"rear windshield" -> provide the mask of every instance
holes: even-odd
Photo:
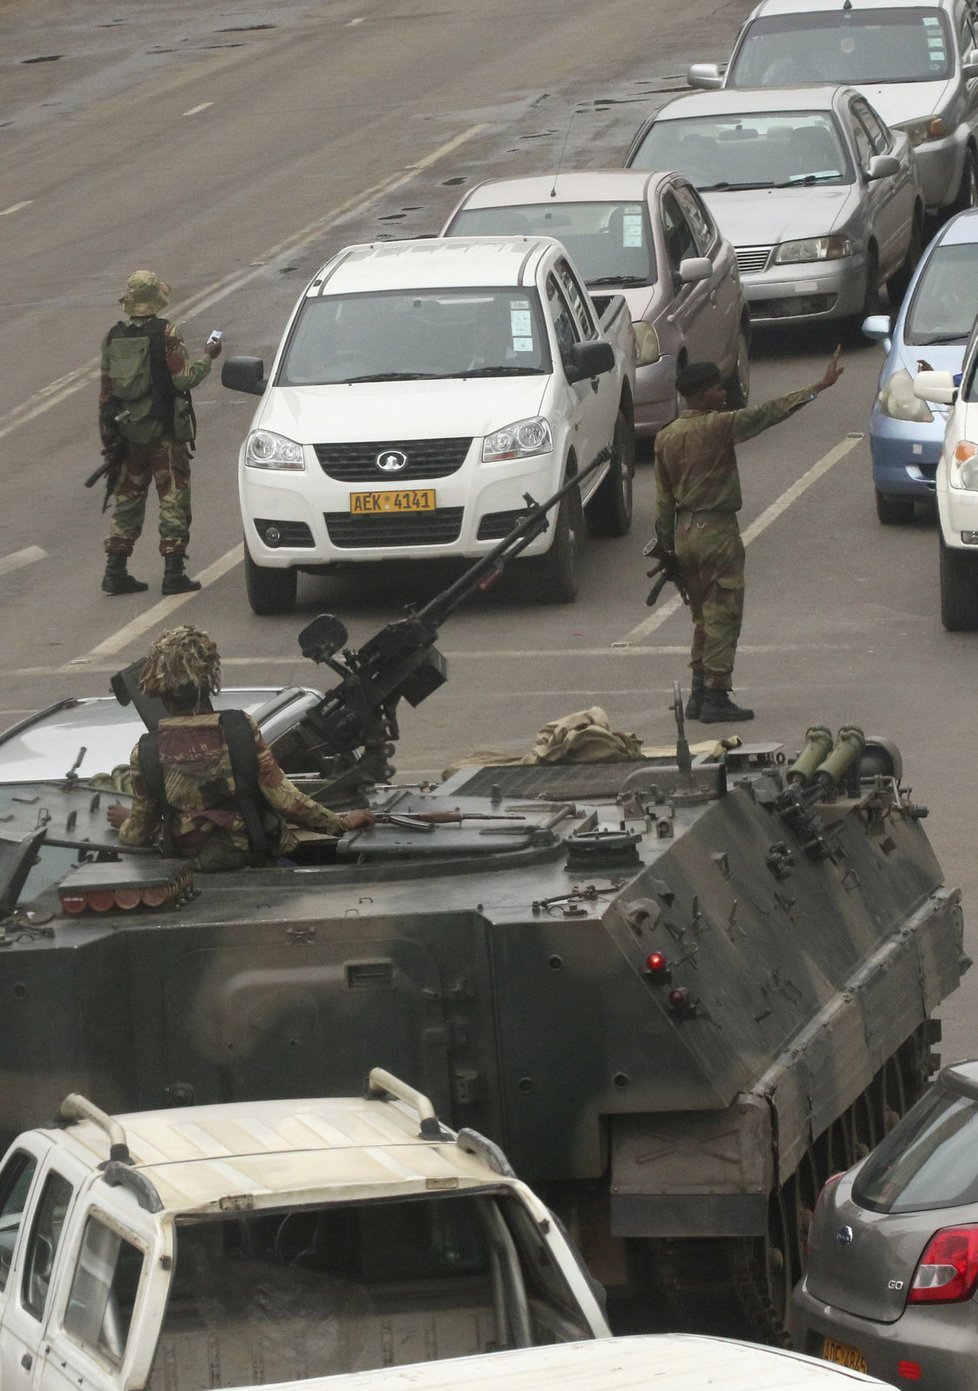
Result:
[[[588,202],[463,209],[450,228],[451,236],[490,235],[543,235],[557,239],[566,247],[587,283],[592,286],[609,285],[652,284],[656,278],[656,266],[646,206],[642,203]]]
[[[952,74],[953,48],[944,15],[934,8],[847,10],[840,8],[834,12],[768,16],[757,19],[750,26],[733,59],[726,85],[740,88],[794,85],[800,83],[826,83],[849,85],[890,82],[942,81]]]
[[[912,1212],[970,1204],[978,1200],[978,1102],[938,1085],[925,1095],[905,1116],[871,1155],[853,1182],[853,1199],[863,1208],[886,1213]]]
[[[548,343],[535,292],[523,289],[455,289],[374,293],[306,299],[293,328],[279,372],[278,385],[297,386],[433,378],[538,374],[551,371]]]
[[[907,343],[920,346],[966,342],[978,311],[978,242],[955,245],[940,246],[933,252],[918,283],[905,323],[904,338]]]
[[[641,169],[669,168],[680,171],[702,192],[769,187],[786,187],[818,183],[837,184],[852,182],[852,168],[831,114],[817,111],[777,111],[660,120],[653,123],[630,164]]]

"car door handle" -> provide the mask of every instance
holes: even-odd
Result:
[[[24,1370],[29,1371],[31,1370],[33,1363],[33,1359],[30,1353],[25,1352],[21,1358],[21,1365]]]

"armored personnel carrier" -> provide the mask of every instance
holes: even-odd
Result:
[[[813,725],[793,763],[763,741],[691,757],[680,722],[675,756],[620,763],[467,768],[437,787],[397,787],[386,780],[399,699],[418,703],[445,678],[434,641],[442,612],[428,606],[339,657],[343,629],[336,619],[315,620],[301,637],[304,650],[336,671],[339,682],[278,745],[287,765],[308,768],[306,790],[369,800],[379,819],[339,841],[335,863],[305,868],[261,868],[193,878],[184,862],[114,852],[105,823],[106,797],[80,777],[0,786],[0,1121],[6,1138],[50,1118],[66,1091],[80,1090],[110,1112],[254,1099],[357,1095],[377,1063],[431,1097],[443,1121],[488,1135],[570,1228],[609,1295],[618,1329],[697,1328],[784,1342],[789,1292],[803,1260],[807,1225],[823,1179],[864,1153],[920,1093],[936,1062],[934,1008],[956,988],[964,965],[959,897],[944,879],[891,745]]]

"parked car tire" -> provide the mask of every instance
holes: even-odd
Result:
[[[533,595],[539,602],[553,604],[569,604],[577,598],[577,573],[578,525],[575,521],[575,514],[580,517],[580,507],[575,505],[574,494],[563,496],[553,521],[554,539],[548,553],[525,561],[531,583]]]
[[[953,203],[947,211],[948,218],[959,212],[978,206],[978,159],[973,148],[969,146],[966,154],[961,183]]]
[[[586,516],[589,531],[596,536],[615,537],[627,535],[631,527],[633,508],[633,480],[635,465],[635,446],[633,425],[624,409],[619,409],[615,427],[609,471],[587,507]]]
[[[275,569],[258,566],[252,559],[246,545],[244,559],[246,588],[250,606],[254,614],[264,616],[291,612],[295,607],[297,592],[297,572],[293,569]]]
[[[890,278],[887,282],[893,308],[902,300],[923,254],[925,243],[923,209],[917,208],[914,214],[913,226],[906,256],[902,265]]]
[[[748,325],[742,323],[738,329],[737,354],[734,372],[727,383],[728,406],[733,409],[740,409],[748,404],[750,383],[750,341]]]
[[[896,495],[890,495],[882,493],[877,490],[875,494],[877,517],[881,524],[888,525],[905,524],[913,521],[914,511],[914,502],[913,498]]]
[[[941,617],[944,628],[949,632],[978,630],[978,555],[972,555],[946,546],[943,536],[939,536]]]

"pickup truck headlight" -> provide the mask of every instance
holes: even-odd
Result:
[[[304,471],[304,457],[303,446],[274,432],[263,430],[255,430],[247,438],[245,453],[245,464],[249,467],[274,470]]]
[[[492,462],[523,458],[553,451],[553,439],[548,421],[540,416],[519,421],[495,431],[483,439],[482,462]]]
[[[957,445],[949,462],[949,482],[952,487],[970,491],[978,491],[978,444],[962,439]]]
[[[661,356],[661,349],[657,333],[653,326],[643,321],[635,321],[633,325],[636,353],[636,366],[648,365],[659,360]]]
[[[920,423],[928,423],[933,421],[934,417],[927,404],[914,395],[912,378],[906,370],[899,370],[891,375],[879,392],[878,400],[882,414],[895,419]]]
[[[900,123],[894,123],[894,128],[901,130],[908,136],[911,145],[915,148],[929,141],[942,138],[950,134],[947,125],[940,116],[928,116],[916,120]]]
[[[784,242],[778,248],[773,261],[777,264],[788,264],[838,259],[852,255],[852,243],[846,238],[833,235]]]

